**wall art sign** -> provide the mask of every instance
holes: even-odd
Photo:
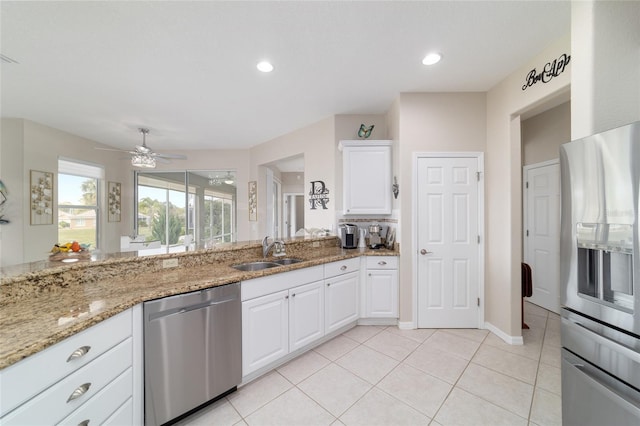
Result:
[[[559,76],[566,68],[570,61],[571,56],[567,54],[562,54],[560,57],[544,65],[542,71],[538,72],[536,68],[533,69],[527,74],[525,83],[522,87],[523,91],[532,86],[538,82],[547,83],[551,81],[555,77]]]
[[[0,182],[0,224],[8,224],[9,220],[4,218],[3,209],[4,209],[3,205],[8,201],[8,191],[1,179]]]
[[[328,198],[329,191],[326,187],[324,181],[311,181],[311,189],[309,193],[309,201],[311,210],[316,210],[319,205],[324,209],[328,209],[327,205],[329,202],[329,196]]]
[[[257,181],[248,181],[248,190],[249,212],[249,221],[257,221]]]
[[[54,198],[53,189],[53,173],[31,170],[30,173],[30,225],[49,225],[53,224],[53,202]]]
[[[108,222],[120,222],[121,218],[121,184],[116,182],[108,182]]]

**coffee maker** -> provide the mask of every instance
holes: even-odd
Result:
[[[342,247],[348,249],[357,248],[358,244],[358,227],[353,224],[341,224],[339,228],[340,228],[340,235],[342,242]]]
[[[369,248],[375,249],[383,247],[382,240],[381,232],[383,232],[383,227],[378,224],[373,224],[369,226]]]

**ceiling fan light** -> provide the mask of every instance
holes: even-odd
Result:
[[[156,168],[156,161],[154,157],[149,156],[145,155],[136,154],[131,156],[131,162],[132,166],[136,167],[145,168]]]
[[[230,172],[228,172],[225,178],[224,183],[230,185],[234,183],[234,181],[233,177]]]

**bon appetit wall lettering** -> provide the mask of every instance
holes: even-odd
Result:
[[[523,91],[532,86],[538,82],[547,83],[562,73],[570,62],[571,56],[567,54],[562,54],[559,58],[555,59],[551,62],[549,62],[544,66],[542,71],[538,72],[536,68],[532,69],[527,75],[525,84],[521,87]]]

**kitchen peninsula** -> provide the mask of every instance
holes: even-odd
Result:
[[[146,257],[135,257],[130,253],[99,256],[96,260],[65,264],[58,262],[40,262],[4,268],[0,271],[0,370],[7,367],[134,306],[145,301],[255,278],[362,256],[398,256],[398,250],[342,249],[336,236],[316,238],[294,238],[286,241],[287,256],[303,259],[300,263],[252,272],[244,272],[234,269],[230,265],[262,258],[262,245],[258,242],[238,242],[211,249]],[[163,260],[178,259],[178,267],[163,268]]]

